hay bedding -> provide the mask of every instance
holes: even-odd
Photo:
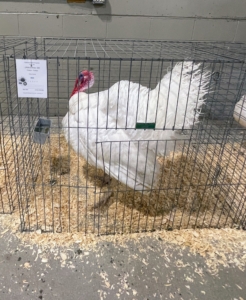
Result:
[[[172,153],[167,158],[158,158],[163,168],[163,172],[158,183],[159,189],[146,193],[135,192],[114,179],[108,177],[100,170],[88,165],[84,159],[78,156],[67,144],[63,136],[51,135],[49,142],[43,147],[38,146],[34,149],[32,163],[26,154],[26,161],[20,153],[15,153],[22,164],[18,166],[18,177],[20,181],[19,193],[23,196],[19,203],[23,223],[26,230],[34,230],[61,232],[73,232],[80,231],[99,234],[138,232],[151,230],[196,227],[212,227],[232,225],[232,216],[229,212],[228,205],[225,205],[225,194],[221,193],[220,185],[214,184],[213,177],[208,174],[201,163],[190,154],[186,155],[180,152]],[[238,172],[232,172],[226,175],[232,182],[238,179],[233,176],[244,171],[241,168]],[[98,207],[97,203],[106,195],[110,196],[105,205]],[[16,202],[14,212],[18,218],[18,206]],[[8,165],[10,169],[14,162],[9,160]],[[209,154],[207,160],[207,164],[211,163]],[[24,182],[24,172],[27,183]],[[16,176],[14,171],[11,175]]]

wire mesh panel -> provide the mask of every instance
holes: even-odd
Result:
[[[245,93],[245,44],[182,42],[169,42],[75,39],[20,39],[14,43],[11,38],[2,48],[1,73],[1,154],[4,173],[1,211],[6,212],[5,205],[12,212],[18,211],[21,223],[21,230],[38,230],[55,232],[72,231],[94,232],[99,234],[193,227],[245,226],[245,129],[241,126],[243,118],[242,108],[236,122],[233,117],[235,106]],[[17,98],[16,59],[30,59],[46,59],[48,69],[48,99]],[[41,124],[52,124],[44,144],[34,137],[44,129]]]
[[[20,109],[17,105],[16,92],[16,84],[14,79],[13,81],[13,76],[15,76],[14,57],[17,54],[21,52],[23,55],[27,48],[34,48],[34,44],[35,40],[30,38],[29,39],[17,38],[8,38],[2,37],[0,45],[0,97],[1,129],[1,177],[0,200],[0,213],[10,213],[17,209],[19,193],[16,183],[17,178],[16,175],[16,171],[19,167],[19,164],[16,159],[15,164],[9,164],[9,162],[13,160],[14,150],[18,147],[15,136],[21,134],[22,115]]]

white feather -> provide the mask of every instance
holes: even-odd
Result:
[[[172,128],[178,129],[187,128],[197,122],[204,97],[208,90],[208,84],[210,80],[210,72],[206,71],[201,72],[200,65],[187,61],[182,63],[177,63],[171,72],[169,71],[158,84],[155,89],[151,90],[139,84],[126,81],[117,82],[107,90],[97,93],[90,94],[82,93],[75,94],[69,101],[69,110],[62,122],[66,139],[77,153],[81,155],[91,164],[104,170],[106,173],[132,188],[138,190],[151,188],[155,185],[160,171],[160,167],[156,159],[157,155],[163,155],[164,149],[164,140],[170,140],[173,135]],[[135,130],[136,122],[155,123],[157,128],[166,130]]]
[[[241,126],[246,127],[246,95],[242,96],[240,100],[239,100],[235,106],[233,116],[234,118]]]

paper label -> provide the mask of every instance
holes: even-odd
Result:
[[[36,60],[20,59],[16,59],[16,70],[18,93],[18,97],[25,98],[47,98],[47,60]]]

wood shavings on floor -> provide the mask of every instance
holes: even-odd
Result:
[[[46,264],[48,259],[47,253],[51,252],[60,260],[62,265],[66,266],[71,253],[82,259],[88,255],[91,250],[96,252],[100,251],[102,244],[111,243],[116,246],[124,247],[128,247],[128,242],[132,242],[137,245],[140,252],[144,252],[149,251],[143,242],[150,238],[156,240],[156,244],[162,244],[169,245],[171,249],[177,249],[177,245],[182,253],[183,249],[187,249],[193,253],[200,255],[204,258],[208,268],[212,274],[217,274],[220,266],[229,267],[236,267],[244,271],[246,264],[246,231],[228,228],[220,229],[187,229],[168,231],[165,230],[161,231],[140,233],[108,235],[98,236],[94,234],[89,234],[85,236],[83,233],[39,233],[35,232],[27,233],[20,233],[17,226],[14,231],[12,223],[14,215],[0,215],[0,225],[5,228],[3,232],[0,232],[0,236],[5,235],[17,237],[23,246],[32,248],[37,246],[38,250],[36,260],[39,258]],[[181,260],[177,260],[177,267],[181,268],[188,267]],[[163,252],[162,257],[169,263],[168,256],[171,254]],[[197,267],[195,272],[202,277],[203,271]]]

